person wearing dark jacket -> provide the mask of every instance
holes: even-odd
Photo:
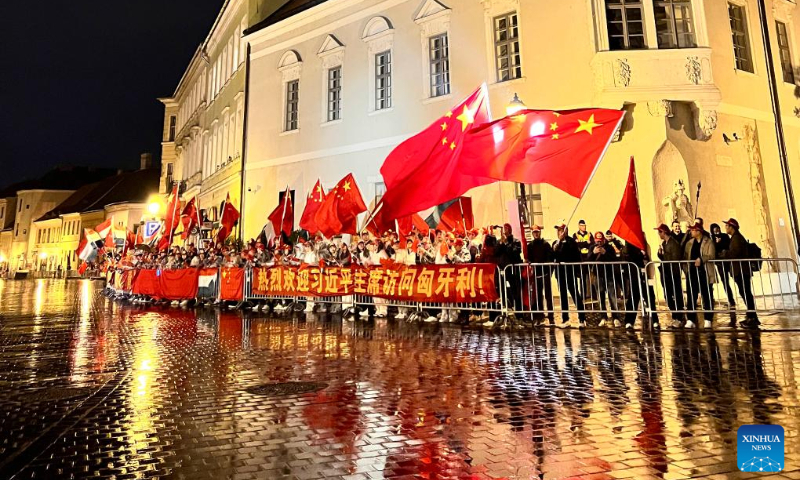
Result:
[[[600,327],[604,327],[608,319],[606,297],[608,297],[608,305],[611,309],[614,322],[614,326],[619,327],[621,325],[616,312],[619,311],[617,303],[618,295],[618,290],[620,286],[620,277],[617,265],[610,264],[617,261],[616,252],[611,245],[606,243],[606,240],[602,232],[596,232],[594,239],[594,245],[587,260],[596,265],[595,270],[596,284],[600,302],[601,314],[601,318]]]
[[[507,298],[513,311],[521,311],[523,307],[522,300],[520,268],[518,267],[504,268],[510,265],[517,265],[521,263],[522,259],[521,255],[522,251],[521,242],[513,236],[511,225],[507,223],[503,227],[500,241],[498,246],[499,256],[499,264],[500,270],[506,272],[506,282],[508,283],[506,287]]]
[[[673,328],[678,328],[685,317],[685,308],[681,276],[681,269],[679,263],[668,263],[683,261],[683,250],[680,243],[673,233],[666,224],[661,224],[657,229],[661,242],[658,252],[658,258],[663,262],[659,267],[661,281],[668,307],[672,311]]]
[[[726,262],[719,263],[716,263],[716,268],[727,297],[730,310],[735,310],[735,299],[733,291],[730,284],[730,278],[731,274],[730,269],[730,264]],[[713,223],[710,227],[710,231],[711,237],[715,244],[715,248],[717,252],[720,252],[728,250],[730,245],[730,236],[725,233],[722,233],[719,224]]]
[[[724,222],[726,226],[726,231],[730,237],[730,247],[719,254],[719,258],[731,261],[729,268],[739,292],[747,307],[746,320],[741,323],[745,327],[752,328],[756,327],[760,324],[755,309],[755,303],[751,284],[752,270],[749,262],[741,261],[749,257],[748,250],[748,242],[740,232],[738,221],[732,218]]]
[[[580,275],[580,269],[581,255],[576,241],[568,235],[567,225],[563,222],[556,226],[558,238],[553,244],[553,252],[554,260],[557,264],[556,269],[556,275],[559,287],[562,315],[562,327],[569,326],[569,303],[568,295],[571,295],[578,311],[579,327],[585,327],[585,310],[582,296],[577,284],[577,279]]]
[[[533,315],[534,320],[541,321],[544,317],[544,311],[546,311],[551,324],[554,323],[554,312],[551,280],[553,267],[547,264],[553,263],[553,251],[551,245],[541,238],[541,227],[535,224],[531,229],[534,239],[527,244],[527,260],[531,265],[529,269],[529,285],[533,290],[531,298],[531,309],[537,312]],[[547,307],[545,310],[545,302]]]
[[[625,295],[626,302],[625,325],[626,329],[633,329],[641,301],[650,308],[650,319],[652,328],[658,328],[658,318],[655,312],[655,294],[652,287],[648,283],[645,265],[650,261],[647,252],[626,241],[622,249],[622,260],[629,263],[623,266],[623,281],[627,284],[628,290]],[[631,265],[635,265],[635,269]]]

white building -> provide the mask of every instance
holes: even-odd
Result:
[[[246,143],[244,236],[255,236],[278,201],[278,194],[289,184],[301,200],[319,177],[328,188],[348,172],[354,173],[367,202],[384,191],[379,167],[393,147],[443,114],[483,82],[488,82],[493,116],[498,119],[516,92],[530,108],[563,109],[590,106],[624,108],[627,112],[619,140],[613,143],[570,223],[585,219],[591,230],[606,230],[615,216],[626,180],[629,157],[636,159],[641,207],[647,233],[671,214],[666,201],[680,179],[693,205],[698,182],[703,182],[699,214],[708,224],[736,216],[746,235],[762,245],[765,255],[794,256],[790,216],[779,157],[759,15],[756,0],[593,0],[582,2],[542,2],[524,0],[330,0],[302,2],[292,1],[249,29],[245,38],[251,46]],[[800,126],[795,80],[797,15],[794,1],[767,0],[767,14],[794,191],[800,178]],[[472,192],[479,224],[497,223],[507,219],[506,204],[516,196],[513,184],[480,187]],[[536,191],[537,220],[548,226],[572,213],[577,201],[545,185]],[[299,220],[305,202],[294,205]]]

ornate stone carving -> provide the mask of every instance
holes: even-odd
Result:
[[[717,125],[717,112],[716,110],[700,107],[695,108],[695,119],[696,135],[699,140],[708,140],[712,135],[716,129]]]
[[[762,160],[757,133],[754,126],[748,123],[743,126],[743,139],[749,162],[749,171],[752,199],[755,215],[758,240],[753,239],[762,249],[763,258],[775,258],[774,237],[771,230],[768,201],[764,182]],[[767,264],[768,270],[772,265]]]
[[[679,179],[673,185],[673,192],[664,198],[662,204],[665,208],[665,213],[664,222],[668,225],[675,221],[680,222],[684,228],[694,220],[693,209],[689,198],[685,193],[686,189],[683,180]]]
[[[688,56],[686,66],[686,75],[689,82],[695,85],[699,85],[702,78],[702,65],[697,56]]]
[[[627,58],[618,58],[616,62],[614,70],[615,78],[615,84],[618,86],[628,87],[630,84],[632,71],[629,63]]]
[[[425,0],[419,8],[414,20],[421,28],[423,36],[428,37],[443,33],[449,30],[450,24],[450,15],[451,9],[437,0]]]
[[[659,100],[657,101],[653,101],[647,102],[648,111],[652,116],[661,117],[673,117],[672,102],[668,100]]]

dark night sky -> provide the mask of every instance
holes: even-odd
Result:
[[[140,153],[150,151],[159,159],[164,106],[155,98],[171,95],[196,48],[204,40],[224,0],[129,0],[117,1],[81,0],[76,2],[4,2],[0,19],[0,187],[25,178],[37,177],[59,164],[94,165],[121,168],[137,168]]]

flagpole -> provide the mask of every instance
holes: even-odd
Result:
[[[462,220],[462,225],[464,229],[464,233],[466,236],[466,224],[464,212],[462,203],[462,199],[461,195],[458,199],[459,207]]]
[[[567,225],[569,225],[577,210],[577,209],[585,195],[586,192],[593,179],[600,164],[602,162],[609,147],[612,142],[614,135],[612,135],[607,142],[601,154],[600,158],[594,167],[589,179],[584,187],[580,197],[567,221]],[[615,135],[618,132],[625,117],[624,111],[623,114],[617,123],[616,127],[614,131]]]
[[[375,207],[360,230],[358,234],[363,233],[363,232],[366,228],[367,224],[368,226],[371,220],[372,221],[379,211],[382,209],[383,205],[383,200],[381,199],[377,205]]]
[[[195,206],[194,204],[197,220],[197,226],[198,232],[196,236],[197,236],[197,247],[199,248],[202,243],[202,232],[201,221],[199,213],[200,210],[198,204],[196,197],[192,200],[195,200]]]
[[[281,241],[281,245],[283,243],[282,240],[283,240],[282,235],[283,223],[284,223],[287,206],[287,198],[289,195],[289,189],[288,185],[287,185],[284,197],[283,205],[283,209],[280,226],[279,227],[279,233]],[[287,233],[287,237],[289,236]]]

